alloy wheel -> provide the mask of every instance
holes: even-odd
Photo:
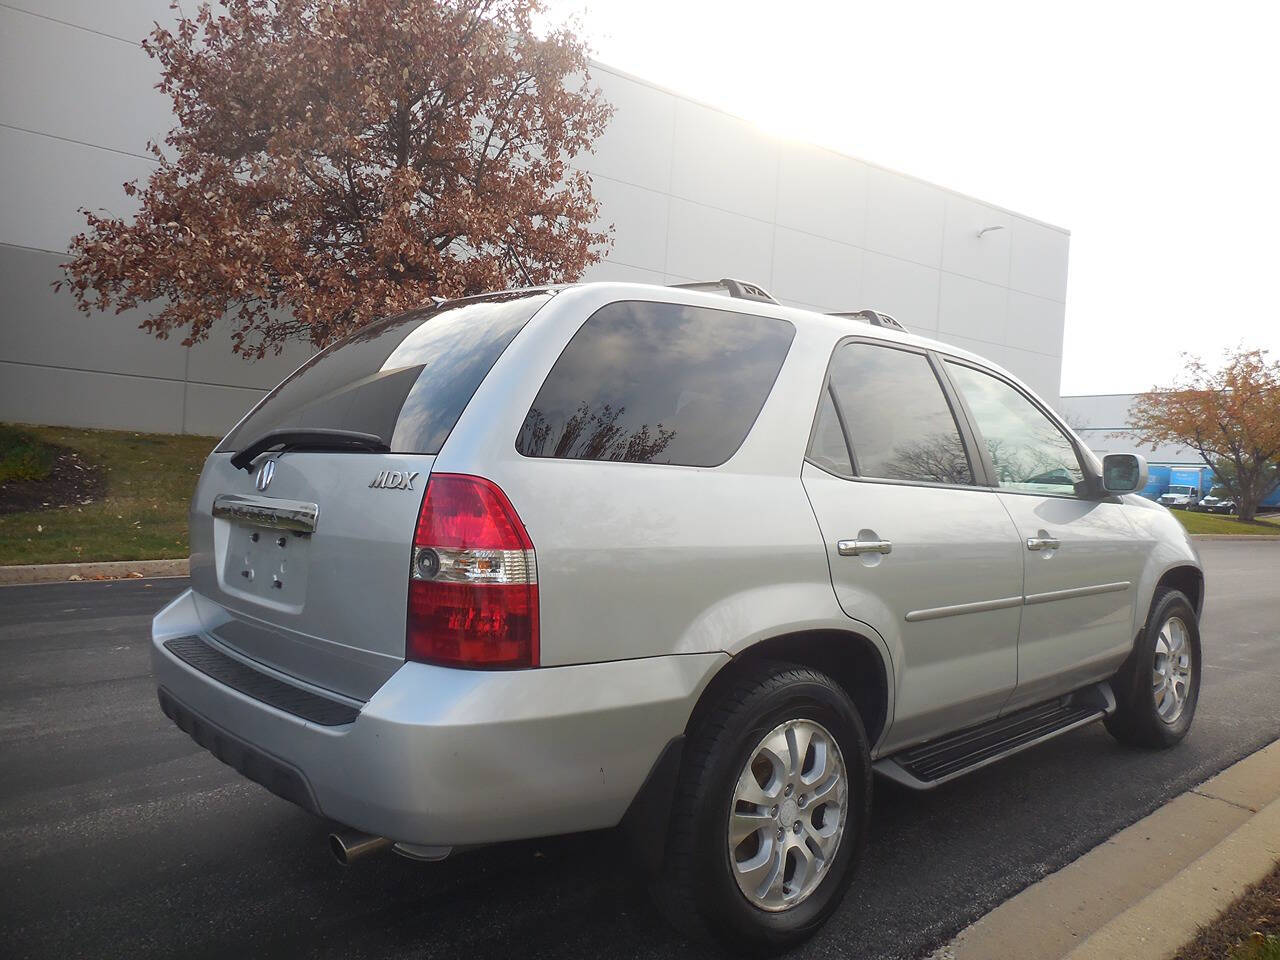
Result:
[[[759,741],[752,751],[735,787],[729,818],[728,844],[731,869],[742,893],[755,907],[772,912],[787,910],[804,901],[817,888],[833,862],[846,826],[848,778],[843,757],[834,737],[821,725],[809,719],[791,719],[778,725]]]

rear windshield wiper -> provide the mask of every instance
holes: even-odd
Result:
[[[374,434],[348,430],[317,428],[284,428],[270,431],[256,439],[233,456],[230,461],[233,467],[252,473],[252,462],[263,452],[276,448],[283,450],[342,451],[363,451],[385,453],[390,451],[390,444],[381,437]]]

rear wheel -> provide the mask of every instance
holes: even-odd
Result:
[[[712,938],[738,955],[771,953],[790,947],[811,935],[837,907],[865,845],[871,786],[868,746],[860,718],[845,692],[825,674],[803,667],[769,663],[730,683],[691,731],[673,813],[664,867],[655,884],[655,899],[678,927],[689,933]]]
[[[1117,699],[1117,711],[1106,720],[1107,729],[1122,743],[1151,748],[1168,748],[1181,741],[1189,730],[1197,704],[1201,672],[1201,651],[1197,615],[1189,599],[1179,591],[1163,589],[1157,592],[1147,623],[1135,649],[1113,682]]]

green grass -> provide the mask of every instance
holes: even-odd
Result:
[[[12,481],[30,481],[44,479],[48,474],[56,456],[55,449],[34,436],[29,429],[21,429],[5,424],[0,424],[0,485]]]
[[[1280,937],[1257,933],[1233,951],[1230,960],[1280,960]]]
[[[1229,516],[1179,510],[1173,510],[1173,514],[1180,520],[1189,533],[1198,534],[1280,535],[1280,525],[1274,515],[1265,515],[1265,518],[1246,523]]]
[[[101,464],[106,472],[107,498],[85,505],[0,515],[0,565],[188,557],[187,509],[205,457],[217,442],[214,438],[79,429],[23,426],[19,430],[0,424],[0,436],[6,438],[19,433],[41,443],[73,448],[85,462]],[[0,439],[0,458],[9,463],[4,451],[23,447]],[[17,458],[22,463],[32,462],[26,453]]]

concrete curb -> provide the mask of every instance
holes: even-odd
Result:
[[[0,566],[0,585],[24,584],[48,582],[152,577],[176,577],[189,575],[189,560],[184,559],[98,562]]]
[[[1055,873],[1032,885],[978,920],[933,955],[931,960],[1063,960],[1166,960],[1194,937],[1200,927],[1213,922],[1249,885],[1264,878],[1280,859],[1280,741],[1276,741],[1171,801]]]
[[[1067,955],[1067,960],[1111,960],[1116,957],[1159,960],[1171,957],[1196,936],[1199,928],[1220,916],[1252,884],[1266,878],[1280,861],[1280,799],[1264,808],[1179,874],[1088,937],[1080,946]]]

